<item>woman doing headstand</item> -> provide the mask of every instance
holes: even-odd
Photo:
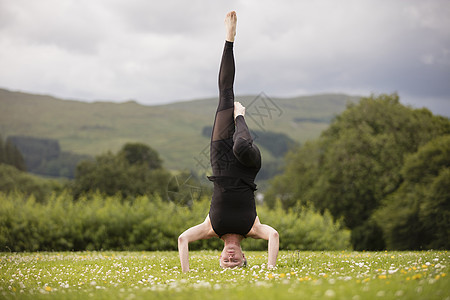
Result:
[[[249,237],[268,240],[268,267],[275,266],[279,245],[278,231],[267,225],[261,224],[256,213],[254,194],[256,187],[254,180],[261,167],[261,156],[258,148],[253,142],[244,118],[245,108],[238,102],[234,102],[234,95],[233,88],[235,69],[233,49],[237,20],[236,14],[233,10],[225,17],[226,37],[219,73],[219,102],[215,117],[210,146],[210,157],[213,175],[207,178],[214,183],[214,188],[209,213],[203,223],[190,228],[181,234],[178,239],[178,246],[181,265],[183,272],[189,271],[188,243],[198,240],[218,237],[224,241],[224,248],[220,256],[220,266],[226,268],[246,265],[246,260],[241,248],[240,243],[244,238]]]

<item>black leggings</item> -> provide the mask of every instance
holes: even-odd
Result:
[[[235,66],[233,50],[233,43],[226,41],[223,52],[219,73],[219,78],[218,82],[219,88],[219,102],[216,113],[212,134],[212,141],[225,140],[231,138],[235,132],[234,119],[234,93],[233,88],[235,73]]]
[[[253,143],[251,135],[243,117],[240,116],[236,118],[236,124],[234,118],[234,94],[233,87],[235,75],[235,66],[233,50],[233,43],[226,41],[223,52],[219,73],[219,78],[218,82],[219,88],[219,101],[215,117],[211,138],[210,157],[213,175],[231,175],[226,171],[230,171],[230,165],[234,165],[238,164],[244,167],[257,168],[259,169],[261,165],[261,158],[259,150]],[[230,174],[237,176],[239,174]]]
[[[213,176],[208,176],[209,180],[214,181],[214,188],[209,212],[212,228],[219,237],[227,233],[233,233],[245,236],[251,229],[257,216],[254,195],[256,188],[254,180],[261,166],[261,157],[258,149],[254,144],[243,116],[238,116],[234,121],[234,99],[233,86],[235,71],[233,51],[233,43],[227,41],[224,48],[219,74],[219,102],[212,131],[210,155]]]

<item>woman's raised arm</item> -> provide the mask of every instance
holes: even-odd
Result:
[[[212,229],[211,224],[209,218],[209,214],[203,223],[197,225],[188,229],[181,234],[178,238],[178,248],[180,260],[181,264],[182,272],[189,272],[189,253],[188,244],[191,242],[202,239],[207,239],[216,235]]]
[[[258,217],[256,217],[255,223],[252,228],[248,235],[250,237],[257,239],[263,239],[268,240],[268,268],[273,268],[276,264],[276,262],[279,250],[279,234],[275,229],[270,226],[265,224],[261,224]]]

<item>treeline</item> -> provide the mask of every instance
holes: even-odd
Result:
[[[351,241],[355,250],[405,249],[446,249],[450,248],[450,157],[450,122],[448,118],[434,115],[426,109],[413,109],[400,104],[398,94],[364,98],[357,104],[350,104],[344,112],[336,118],[317,140],[309,142],[286,155],[284,173],[274,179],[264,200],[271,206],[279,200],[286,210],[297,205],[312,205],[320,211],[329,210],[335,219],[342,219],[344,223],[351,231]]]
[[[195,202],[189,207],[165,201],[157,196],[142,196],[126,201],[119,195],[107,196],[97,193],[91,193],[80,197],[76,202],[69,193],[55,193],[43,203],[36,202],[33,197],[27,197],[20,193],[0,194],[0,202],[2,206],[0,213],[0,243],[2,250],[21,251],[122,250],[177,250],[177,238],[184,230],[203,221],[209,210],[210,198],[203,198]],[[341,222],[333,222],[331,215],[327,213],[323,215],[306,208],[293,210],[286,212],[281,207],[271,210],[263,206],[258,208],[258,214],[261,220],[277,228],[281,234],[280,249],[327,250],[341,250],[350,248],[349,231],[342,228]],[[190,245],[190,249],[220,249],[224,243],[217,238],[195,242]],[[243,250],[267,250],[267,241],[246,239],[243,244]]]
[[[119,195],[124,199],[132,199],[138,196],[157,196],[166,201],[170,201],[182,205],[192,205],[193,200],[197,200],[202,196],[207,195],[211,195],[211,188],[204,186],[196,175],[188,171],[184,171],[170,172],[163,167],[163,163],[157,151],[145,144],[139,143],[127,143],[115,154],[108,152],[98,156],[93,160],[82,161],[76,168],[75,179],[69,183],[68,188],[75,199],[92,192],[99,192],[108,196]]]
[[[52,191],[59,192],[63,190],[67,191],[75,200],[86,194],[97,192],[107,196],[119,195],[124,199],[145,195],[158,195],[161,199],[174,202],[181,205],[191,205],[192,201],[211,194],[211,189],[202,185],[199,178],[194,174],[187,171],[170,172],[164,168],[158,153],[149,146],[141,143],[127,143],[116,153],[108,152],[97,156],[93,159],[84,160],[77,164],[74,180],[46,179],[21,171],[14,167],[4,164],[0,164],[0,192],[8,193],[13,192],[19,192],[25,195],[34,195],[37,202],[44,202]]]
[[[15,146],[23,156],[27,171],[34,174],[55,177],[61,177],[73,179],[75,175],[75,170],[78,163],[83,160],[91,159],[91,156],[71,153],[72,152],[61,151],[58,140],[23,136],[9,136],[7,142]]]

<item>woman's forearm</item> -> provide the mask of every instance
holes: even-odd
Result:
[[[277,257],[279,249],[279,237],[278,232],[274,231],[276,232],[271,233],[269,237],[268,246],[268,267],[274,267],[276,264]]]
[[[182,271],[183,272],[188,272],[189,270],[189,259],[188,240],[181,236],[178,239],[178,247],[180,260]]]

